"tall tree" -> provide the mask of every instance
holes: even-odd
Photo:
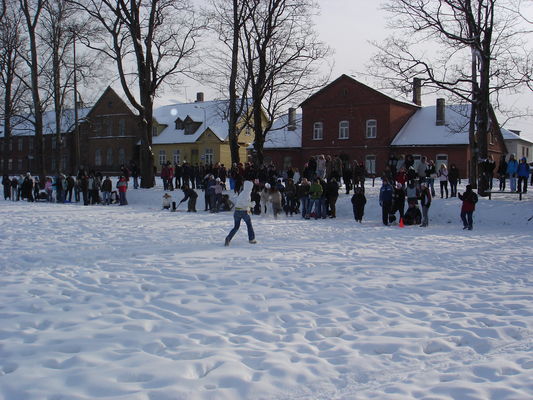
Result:
[[[84,41],[85,45],[103,52],[116,63],[122,88],[128,100],[138,113],[142,132],[140,153],[141,187],[152,187],[154,183],[152,140],[153,112],[154,99],[161,90],[164,83],[179,82],[179,77],[192,73],[197,40],[204,26],[198,22],[189,0],[69,0],[88,14],[102,29],[102,33],[99,37],[100,41],[96,44],[94,37],[88,36]],[[137,96],[130,88],[130,78],[136,80],[138,87]]]
[[[426,88],[447,91],[453,98],[471,104],[470,142],[472,155],[470,176],[473,184],[477,183],[476,168],[479,160],[488,157],[488,142],[487,138],[490,122],[489,118],[491,102],[498,103],[498,94],[505,90],[514,89],[531,80],[531,68],[527,64],[528,52],[525,44],[526,34],[520,26],[519,0],[389,0],[384,7],[392,16],[391,25],[400,34],[386,40],[384,44],[375,44],[380,51],[373,59],[375,68],[373,73],[396,88],[404,90],[414,77],[421,77]],[[434,47],[428,50],[428,43]],[[486,188],[480,187],[481,193]]]
[[[249,81],[249,96],[252,102],[254,135],[254,162],[258,165],[262,165],[264,161],[263,150],[266,137],[276,119],[289,108],[326,83],[329,77],[322,74],[324,65],[330,52],[330,48],[320,41],[312,23],[312,17],[317,11],[317,4],[312,0],[247,0],[246,5],[249,17],[242,30],[241,39],[242,56]],[[262,117],[265,112],[266,119]]]
[[[38,32],[41,14],[47,1],[45,0],[18,0],[19,5],[24,17],[23,19],[25,31],[29,44],[29,51],[24,57],[29,70],[30,81],[26,83],[31,92],[32,102],[31,111],[35,134],[35,157],[36,163],[35,167],[43,183],[46,172],[43,133],[43,103],[41,99],[41,90],[39,81],[42,67],[39,61],[39,55]]]
[[[8,171],[8,161],[11,157],[8,144],[12,139],[12,131],[16,122],[15,118],[21,111],[23,97],[26,91],[21,78],[25,75],[25,70],[22,59],[19,53],[24,47],[21,30],[21,24],[23,17],[19,9],[11,4],[9,10],[5,12],[0,21],[0,77],[2,85],[0,91],[2,93],[1,112],[3,122],[4,134],[3,163],[2,167],[3,171]],[[20,121],[20,117],[16,120]]]

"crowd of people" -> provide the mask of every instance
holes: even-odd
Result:
[[[257,215],[271,215],[276,218],[282,213],[290,217],[298,214],[305,219],[336,218],[336,203],[342,187],[348,196],[353,190],[352,202],[354,219],[362,223],[366,203],[365,190],[365,179],[369,176],[364,166],[355,160],[350,162],[338,156],[318,155],[309,159],[302,171],[292,167],[279,172],[272,163],[259,168],[251,163],[234,163],[229,169],[219,162],[213,165],[193,165],[186,162],[173,164],[169,162],[162,166],[161,175],[165,192],[181,189],[184,196],[176,206],[169,193],[164,193],[163,208],[175,210],[182,203],[187,201],[187,212],[196,212],[197,191],[203,190],[205,211],[215,213],[234,210],[235,205],[226,191],[241,193],[245,181],[252,181],[250,213]],[[391,155],[381,176],[382,184],[379,195],[383,225],[398,223],[427,227],[429,222],[429,211],[438,189],[440,198],[459,197],[462,201],[472,203],[465,207],[464,223],[465,229],[472,229],[472,215],[477,199],[470,187],[464,194],[458,194],[457,187],[460,182],[460,173],[456,165],[440,163],[437,168],[434,161],[423,157],[416,163],[412,155],[396,157]],[[114,185],[110,177],[81,167],[76,175],[59,174],[40,182],[29,173],[19,177],[3,176],[4,198],[15,201],[23,199],[30,201],[38,200],[54,202],[82,202],[86,205],[97,204],[127,204],[126,195],[129,183],[133,181],[133,188],[138,188],[138,169],[133,161],[127,167],[123,165],[118,179]],[[487,179],[489,190],[493,188],[492,182],[496,173],[500,183],[499,190],[505,190],[508,178],[511,191],[526,191],[531,169],[524,157],[518,162],[512,154],[508,161],[503,155],[498,167],[491,156],[480,163],[481,179]]]

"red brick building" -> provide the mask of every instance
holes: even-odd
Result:
[[[468,136],[468,106],[446,106],[443,99],[438,100],[439,106],[421,107],[420,87],[414,82],[413,101],[399,100],[359,82],[346,75],[342,75],[302,103],[301,145],[299,155],[295,155],[295,147],[289,148],[280,143],[265,150],[265,154],[279,169],[284,167],[290,157],[293,166],[301,168],[309,158],[319,154],[340,156],[351,161],[355,160],[365,165],[369,174],[382,174],[392,153],[396,156],[411,154],[415,155],[415,161],[424,156],[435,161],[437,165],[441,163],[455,163],[464,177],[468,177],[468,163],[471,158]],[[507,150],[502,136],[502,132],[493,114],[489,142],[489,153],[498,161],[500,154],[506,154]],[[505,130],[506,137],[513,134]]]

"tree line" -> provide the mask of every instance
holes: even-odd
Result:
[[[77,84],[87,87],[99,79],[109,84],[118,80],[128,101],[138,114],[141,127],[140,165],[141,187],[151,187],[153,180],[152,134],[154,101],[167,87],[179,88],[185,78],[191,78],[216,88],[222,96],[230,100],[226,113],[232,161],[239,162],[238,137],[242,129],[252,129],[255,135],[253,159],[257,165],[263,164],[263,145],[274,120],[289,107],[325,85],[330,78],[332,49],[320,40],[312,21],[319,9],[316,0],[206,0],[200,8],[188,0],[2,0],[0,11],[0,71],[2,82],[0,103],[6,142],[10,137],[16,123],[28,117],[35,130],[35,163],[38,174],[44,176],[43,115],[48,108],[55,111],[57,143],[61,143],[61,115],[78,99]],[[447,91],[460,100],[471,104],[471,143],[476,158],[486,158],[491,97],[505,89],[515,89],[524,84],[531,86],[531,54],[523,39],[530,33],[518,28],[518,21],[523,20],[521,0],[388,0],[384,7],[390,12],[396,33],[386,43],[376,44],[380,51],[368,73],[400,90],[415,77],[421,78],[425,87]],[[440,52],[435,54],[419,53],[416,45],[426,40],[438,43]],[[57,165],[61,165],[61,145],[56,147]],[[8,167],[4,157],[4,171]]]

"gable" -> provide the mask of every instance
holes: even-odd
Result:
[[[88,118],[93,118],[101,116],[116,115],[122,114],[123,115],[132,117],[136,116],[135,114],[115,91],[109,86],[100,97],[92,108],[89,113]]]

